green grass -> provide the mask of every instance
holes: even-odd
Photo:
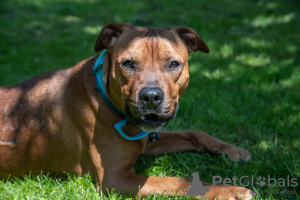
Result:
[[[210,54],[193,53],[190,58],[190,70],[191,76],[189,88],[181,100],[178,116],[165,128],[169,130],[192,129],[202,130],[229,143],[243,147],[253,154],[253,162],[243,164],[231,162],[223,156],[215,156],[190,152],[139,158],[135,166],[136,172],[147,175],[158,176],[183,176],[197,170],[202,181],[212,182],[212,176],[218,175],[224,178],[240,177],[244,175],[257,177],[287,178],[297,178],[298,187],[260,187],[256,185],[248,188],[258,192],[257,199],[300,199],[300,68],[300,3],[295,0],[286,1],[252,0],[237,1],[223,0],[181,1],[177,0],[115,1],[104,0],[100,2],[93,0],[5,0],[0,2],[0,85],[12,85],[42,72],[71,66],[84,59],[96,54],[93,50],[94,43],[102,27],[110,21],[122,22],[126,21],[138,26],[151,26],[165,28],[171,26],[188,26],[198,31],[211,50]],[[97,193],[93,182],[89,176],[78,177],[58,178],[41,175],[37,177],[26,177],[21,180],[0,181],[0,199],[125,199],[134,197],[121,195],[113,191],[106,195]],[[155,194],[151,199],[170,199]]]

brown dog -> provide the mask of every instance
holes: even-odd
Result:
[[[92,57],[66,69],[53,71],[39,75],[14,86],[0,88],[0,178],[17,177],[27,174],[40,174],[41,169],[44,173],[62,175],[66,172],[78,174],[90,173],[98,185],[109,189],[116,188],[119,192],[137,194],[141,185],[140,194],[145,195],[151,192],[178,195],[192,185],[189,179],[184,179],[186,188],[182,188],[182,182],[176,177],[148,177],[140,175],[134,173],[133,166],[138,157],[143,154],[192,150],[205,151],[212,153],[221,152],[234,161],[241,159],[248,161],[251,157],[250,153],[243,149],[223,142],[202,132],[194,131],[159,132],[160,139],[151,144],[146,138],[131,141],[123,138],[113,126],[122,119],[103,99],[95,88],[96,81],[92,69],[98,57]],[[150,132],[158,131],[171,119],[175,117],[178,107],[178,100],[183,94],[188,84],[189,79],[188,56],[193,51],[209,52],[208,48],[199,35],[192,29],[185,27],[173,27],[166,29],[135,27],[128,23],[110,23],[105,26],[98,37],[95,47],[95,51],[108,50],[104,58],[103,67],[103,80],[108,98],[121,112],[126,114],[129,120],[123,129],[124,133],[130,136],[134,136],[142,130]],[[239,197],[247,200],[251,195],[250,190],[242,187],[226,186],[214,186],[204,183],[209,189],[205,196],[211,199],[217,198],[228,199]]]

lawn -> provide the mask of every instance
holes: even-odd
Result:
[[[192,53],[190,59],[190,85],[180,102],[180,107],[177,117],[167,125],[166,130],[198,129],[206,132],[222,140],[249,150],[253,156],[252,163],[233,163],[225,157],[191,152],[157,155],[139,158],[135,166],[136,173],[154,176],[190,176],[193,171],[199,172],[201,181],[212,182],[212,176],[219,176],[224,179],[244,176],[253,177],[254,184],[247,187],[257,193],[257,199],[300,199],[300,47],[300,2],[295,0],[284,1],[256,0],[233,1],[223,0],[179,1],[153,0],[137,1],[105,0],[101,1],[91,0],[1,0],[0,5],[0,85],[13,85],[40,73],[56,69],[69,67],[84,59],[96,54],[93,49],[97,36],[105,24],[112,21],[119,22],[130,22],[137,26],[149,26],[165,28],[172,26],[187,26],[197,30],[211,50],[210,54]],[[41,176],[5,181],[0,181],[0,199],[130,199],[135,197],[121,195],[112,190],[106,195],[97,193],[90,176],[61,178],[41,174]],[[256,179],[265,177],[270,186],[256,183]],[[150,199],[168,199],[172,197],[149,196]],[[291,179],[296,179],[297,186],[291,186]],[[246,184],[246,179],[241,183]]]

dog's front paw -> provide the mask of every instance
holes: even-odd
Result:
[[[242,187],[232,186],[216,185],[214,186],[210,184],[209,185],[209,190],[205,195],[205,197],[202,197],[198,196],[196,197],[201,199],[218,200],[249,200],[255,196],[256,194],[250,190],[246,188]]]
[[[246,161],[250,161],[252,157],[252,155],[246,150],[242,148],[233,145],[227,144],[223,144],[220,149],[216,149],[216,150],[218,153],[222,153],[228,157],[231,160],[235,162],[238,162],[240,160]]]
[[[249,200],[255,196],[255,193],[248,189],[243,187],[227,186],[213,186],[209,187],[209,192],[204,196],[208,198],[208,199],[227,200],[237,200],[235,199],[242,200]]]

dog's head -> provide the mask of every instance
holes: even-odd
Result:
[[[170,119],[174,118],[177,112],[179,99],[185,91],[189,81],[188,57],[191,51],[201,51],[206,53],[210,52],[208,48],[201,38],[193,29],[186,27],[171,27],[166,29],[162,29],[139,27],[135,27],[128,23],[108,23],[102,30],[99,35],[94,48],[96,52],[106,49],[108,50],[103,66],[104,81],[107,94],[112,103],[122,111],[128,115],[130,121],[138,126],[143,130],[149,132],[157,131],[167,124]]]

